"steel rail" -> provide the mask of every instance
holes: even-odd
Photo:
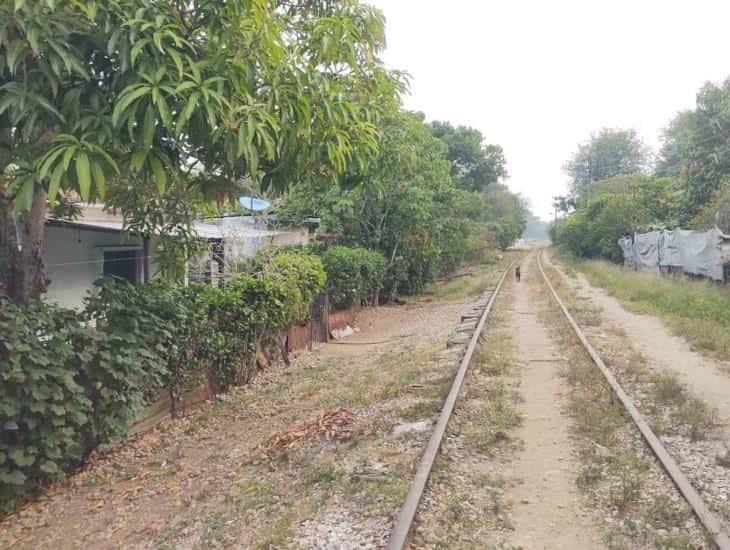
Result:
[[[399,513],[388,542],[387,550],[401,550],[405,545],[413,523],[417,510],[448,425],[472,358],[486,321],[506,277],[511,271],[514,261],[506,269],[502,275],[481,315],[464,354],[461,360],[460,365],[431,437],[420,462],[409,492]]]
[[[699,494],[643,418],[631,399],[620,386],[599,355],[589,342],[551,283],[543,268],[541,248],[537,256],[537,265],[545,281],[555,300],[581,343],[601,372],[614,393],[631,417],[647,443],[674,483],[691,507],[702,524],[712,537],[719,550],[730,550],[730,539],[723,529],[721,523],[718,519],[706,505]]]

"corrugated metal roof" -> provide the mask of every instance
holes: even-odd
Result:
[[[274,236],[280,233],[265,226],[264,222],[259,218],[251,216],[228,216],[194,221],[193,228],[200,237],[209,240],[221,240],[227,238],[242,238]],[[81,229],[96,230],[108,232],[122,232],[124,228],[123,216],[104,210],[100,205],[88,205],[82,208],[81,214],[78,219],[72,221],[49,218],[48,222],[55,225],[72,227]]]

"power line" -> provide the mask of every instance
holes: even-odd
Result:
[[[127,262],[141,260],[150,260],[154,258],[151,256],[139,256],[135,255],[127,258],[107,259],[68,262],[54,263],[46,263],[45,267],[55,267],[79,265],[102,264],[117,262]]]

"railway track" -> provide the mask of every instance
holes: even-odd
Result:
[[[628,414],[649,447],[719,549],[730,550],[730,539],[718,517],[710,510],[694,487],[656,435],[590,343],[548,278],[542,264],[542,249],[537,254],[538,269],[553,298],[583,347],[610,387],[615,397]],[[432,469],[437,456],[475,350],[485,324],[507,276],[511,271],[511,266],[502,275],[496,287],[476,305],[470,314],[462,318],[462,322],[477,319],[466,349],[460,360],[459,367],[433,433],[421,459],[409,492],[401,508],[387,546],[388,550],[400,550],[405,547]]]

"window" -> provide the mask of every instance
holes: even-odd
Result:
[[[119,251],[104,251],[104,276],[112,276],[124,279],[134,284],[140,282],[139,271],[139,250],[121,250]]]

